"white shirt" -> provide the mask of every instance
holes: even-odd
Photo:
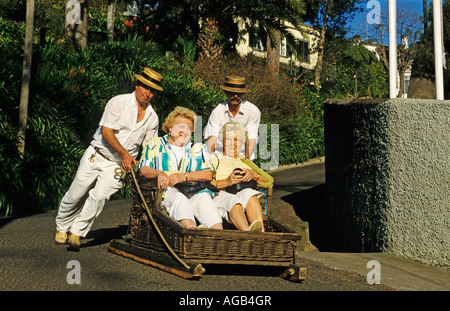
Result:
[[[238,122],[246,126],[248,139],[257,139],[258,135],[258,129],[260,122],[261,114],[259,109],[255,105],[248,101],[242,100],[239,110],[234,118],[229,110],[227,102],[220,103],[212,112],[210,116],[204,132],[204,138],[205,140],[212,136],[218,137],[223,125],[224,125],[228,122]],[[216,146],[216,151],[223,151],[223,142],[217,141]],[[255,158],[254,152],[250,158]]]
[[[177,163],[177,165],[178,167],[185,153],[185,146],[180,146],[170,145],[170,149],[173,151],[171,155],[171,161],[173,161],[173,163]]]
[[[122,158],[104,139],[101,133],[103,126],[113,129],[118,140],[125,150],[127,150],[132,156],[137,157],[141,145],[145,144],[148,140],[158,135],[159,118],[149,103],[146,109],[145,115],[142,121],[137,124],[138,108],[138,104],[135,95],[135,91],[134,93],[119,95],[114,97],[108,101],[98,127],[93,137],[91,144],[93,147],[98,148],[103,155],[114,161],[121,162]]]

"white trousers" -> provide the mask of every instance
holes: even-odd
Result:
[[[259,197],[263,195],[262,192],[250,188],[246,188],[234,194],[229,193],[225,191],[221,190],[218,195],[214,197],[213,201],[216,205],[218,209],[220,215],[229,222],[230,222],[228,214],[236,204],[241,204],[245,213],[247,205],[251,197],[255,196],[259,198]]]
[[[202,224],[209,228],[213,225],[218,223],[222,223],[221,217],[215,205],[209,192],[202,192],[196,194],[190,198],[188,198],[174,187],[169,187],[165,193],[163,204],[171,217],[178,221],[185,219],[189,219],[196,222],[195,218]]]
[[[122,165],[115,162],[107,160],[97,153],[93,147],[89,146],[81,160],[75,177],[69,189],[64,196],[60,204],[56,220],[56,230],[64,232],[71,232],[74,234],[85,237],[91,228],[94,221],[100,214],[107,200],[124,185],[119,174],[114,171]],[[93,158],[90,157],[95,154]]]

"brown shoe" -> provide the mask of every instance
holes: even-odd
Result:
[[[62,245],[67,244],[67,233],[65,232],[56,231],[55,239],[55,243],[58,245]]]
[[[74,234],[70,232],[69,234],[68,241],[69,246],[69,250],[75,251],[79,251],[80,249],[80,236]]]

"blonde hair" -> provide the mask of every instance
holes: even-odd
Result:
[[[219,133],[219,138],[218,136],[219,141],[223,141],[223,139],[226,135],[227,132],[237,132],[244,141],[244,143],[247,139],[247,131],[245,127],[242,123],[236,122],[227,122],[227,123],[223,125],[220,132]]]
[[[196,117],[196,113],[193,111],[187,108],[179,106],[177,106],[166,118],[164,123],[162,126],[163,131],[167,133],[169,133],[169,127],[173,127],[176,118],[178,117],[182,117],[190,120],[193,124],[192,132],[194,132],[195,126]]]

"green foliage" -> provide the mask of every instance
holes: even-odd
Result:
[[[377,61],[369,64],[362,64],[358,70],[358,96],[362,97],[383,98],[388,96],[389,92],[389,84],[388,75],[381,62]],[[335,98],[344,98],[355,94],[355,85],[354,78],[355,72],[351,60],[343,60],[337,63],[336,68],[337,85],[330,90],[330,97]]]
[[[197,45],[195,41],[195,40],[182,36],[178,36],[176,40],[173,45],[173,51],[180,57],[185,60],[190,61],[194,61],[196,57]]]
[[[284,128],[280,134],[280,164],[286,164],[299,163],[315,157],[321,156],[324,154],[323,107],[324,102],[327,98],[327,94],[317,90],[311,86],[303,86],[301,96],[301,103],[303,113],[293,116],[290,128]]]

